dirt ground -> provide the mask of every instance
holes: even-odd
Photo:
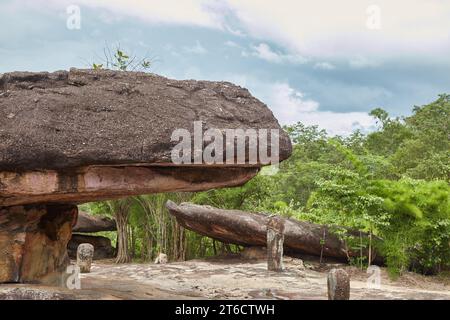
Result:
[[[267,271],[265,260],[252,261],[229,257],[162,264],[141,264],[137,263],[117,265],[108,260],[96,261],[93,265],[90,273],[81,275],[81,290],[69,290],[53,289],[37,286],[22,285],[18,286],[4,285],[0,286],[0,297],[26,297],[31,294],[40,299],[239,299],[327,299],[327,272],[334,267],[344,268],[351,275],[351,299],[441,299],[450,300],[450,277],[438,276],[422,276],[408,272],[395,281],[390,280],[385,269],[381,267],[381,284],[379,288],[368,288],[367,280],[370,275],[358,268],[339,264],[320,264],[316,262],[304,262],[299,259],[285,257],[285,271],[281,273]]]

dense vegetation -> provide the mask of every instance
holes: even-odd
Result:
[[[160,252],[166,252],[171,260],[180,260],[211,255],[223,251],[238,250],[239,248],[219,243],[181,228],[165,209],[164,204],[167,199],[178,201],[189,201],[221,207],[274,213],[324,224],[350,227],[367,232],[383,240],[377,241],[345,238],[349,249],[368,248],[369,255],[348,262],[364,265],[370,264],[372,250],[378,250],[386,259],[386,263],[393,276],[408,269],[427,274],[436,273],[450,267],[450,161],[450,95],[441,95],[434,103],[420,107],[414,107],[412,115],[404,119],[392,118],[383,109],[375,109],[370,113],[378,122],[379,130],[366,135],[357,130],[348,137],[331,137],[323,130],[298,123],[285,128],[290,135],[294,145],[292,157],[281,164],[278,173],[274,175],[260,174],[242,187],[216,190],[194,194],[158,194],[92,204],[87,205],[91,211],[114,215],[121,226],[118,238],[118,262],[125,262],[134,259],[151,260]],[[335,232],[340,233],[338,226]]]

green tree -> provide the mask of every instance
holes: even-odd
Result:
[[[133,202],[131,198],[124,198],[124,199],[96,202],[87,204],[88,210],[94,213],[111,216],[115,218],[117,229],[117,248],[116,263],[125,263],[131,261],[129,237],[129,218]]]

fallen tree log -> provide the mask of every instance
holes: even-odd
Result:
[[[166,206],[170,213],[175,216],[179,224],[188,229],[198,233],[226,243],[230,243],[245,246],[266,246],[267,223],[269,219],[268,215],[260,213],[254,213],[237,210],[228,210],[220,209],[209,206],[196,205],[191,203],[182,203],[178,205],[171,201],[167,201]],[[294,253],[335,258],[341,260],[347,260],[352,257],[357,257],[362,253],[358,250],[354,251],[349,249],[345,241],[340,238],[333,232],[332,227],[291,219],[283,218],[285,222],[284,241],[284,250],[288,253]],[[353,230],[345,229],[348,235],[367,238],[368,234]],[[372,262],[380,263],[384,260],[376,253],[372,253]],[[367,257],[367,251],[363,250],[362,254]],[[380,240],[373,237],[376,241]]]
[[[92,233],[104,231],[117,231],[115,220],[109,218],[100,216],[94,216],[82,211],[80,211],[78,215],[78,219],[76,224],[72,230],[73,232],[88,233]]]

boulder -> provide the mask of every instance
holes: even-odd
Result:
[[[101,216],[95,216],[83,211],[79,211],[78,218],[77,222],[73,228],[72,232],[88,233],[92,233],[106,231],[117,231],[115,220],[109,218]]]
[[[137,72],[122,72],[107,70],[73,70],[50,73],[13,72],[4,74],[0,78],[0,138],[0,171],[63,170],[95,165],[121,166],[126,165],[172,165],[171,148],[178,143],[170,140],[173,130],[183,128],[193,133],[194,120],[203,122],[203,128],[234,129],[280,129],[280,160],[286,159],[290,155],[291,147],[289,138],[283,131],[267,106],[252,96],[248,90],[227,82],[184,80],[173,80],[153,74]]]
[[[0,78],[0,179],[1,183],[0,206],[47,202],[61,202],[78,203],[147,193],[177,191],[197,191],[219,187],[240,185],[254,176],[262,164],[259,160],[251,163],[248,150],[245,155],[244,163],[237,163],[237,155],[232,154],[232,164],[214,164],[203,167],[204,161],[196,162],[196,149],[192,150],[189,160],[181,164],[172,162],[172,150],[182,140],[171,137],[175,130],[187,130],[191,138],[195,138],[195,122],[200,123],[200,141],[206,129],[270,129],[279,130],[279,161],[286,159],[291,154],[291,144],[288,136],[282,129],[267,106],[255,98],[245,89],[226,82],[217,82],[188,80],[182,81],[168,79],[157,75],[137,72],[122,72],[106,70],[82,70],[73,69],[66,71],[33,73],[25,72],[5,73]],[[222,143],[220,150],[224,159],[228,157],[226,143]],[[266,148],[272,155],[272,139]]]

